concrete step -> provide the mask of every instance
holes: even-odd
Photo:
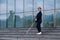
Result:
[[[15,29],[17,30],[13,29],[11,30],[12,29],[7,30],[9,29],[0,29],[0,34],[25,34],[27,30],[28,29],[21,28],[23,29]],[[48,33],[54,34],[55,32],[56,34],[60,33],[60,28],[59,30],[53,29],[47,29],[45,30],[46,29],[42,30],[42,32],[47,34]],[[31,29],[29,32],[29,34],[33,34],[38,32],[37,29]]]
[[[60,36],[56,35],[3,35],[5,36],[1,35],[0,34],[0,38],[45,38],[56,39],[60,39]]]
[[[4,38],[4,39],[2,37],[1,40],[2,40],[6,39],[5,40],[7,39],[8,40],[39,40],[39,38]]]
[[[22,28],[21,29],[19,28],[13,28],[11,29],[0,29],[0,40],[60,40],[60,28],[53,28],[49,29],[49,28],[44,29],[46,28],[42,29],[43,34],[42,32],[42,35],[37,35],[36,32],[37,34],[37,29],[36,28],[32,28],[27,35],[26,32],[28,28],[24,28],[26,29]]]
[[[0,29],[0,32],[26,32],[28,30],[26,29]],[[49,31],[56,32],[56,31],[60,32],[60,29],[42,29],[42,31]],[[36,31],[37,33],[37,29],[31,29],[30,32],[35,32]]]
[[[0,30],[27,30],[29,28],[0,28]],[[42,28],[42,30],[51,29],[55,29],[60,30],[60,27],[56,27],[58,28]],[[35,30],[37,28],[31,28],[31,30]]]
[[[10,37],[4,38],[6,37],[1,37],[0,40],[17,40],[17,38],[8,38]]]
[[[19,39],[14,38],[12,39],[0,39],[1,40],[60,40],[60,39],[55,39],[43,38],[17,38]]]
[[[1,35],[36,35],[36,33],[27,33],[29,34],[21,33],[4,33],[0,34]],[[59,35],[60,37],[60,33],[44,33],[41,35]]]
[[[18,34],[16,33],[22,34],[27,32],[27,30],[22,30],[14,31],[16,30],[9,31],[5,30],[7,31],[1,31],[0,29],[0,34],[8,34],[12,33],[13,34]],[[43,33],[60,33],[60,30],[42,30]],[[29,33],[37,33],[39,31],[35,30],[30,30]]]

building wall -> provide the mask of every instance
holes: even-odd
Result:
[[[37,9],[38,6],[41,6],[42,7],[42,11],[43,17],[42,18],[42,22],[41,26],[44,27],[60,27],[60,7],[59,3],[60,5],[60,0],[0,0],[0,28],[17,28],[26,27],[30,27],[31,25],[34,21],[34,19],[38,12]]]

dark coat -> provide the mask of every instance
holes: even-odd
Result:
[[[36,17],[37,21],[35,21],[41,23],[42,21],[42,12],[40,11],[37,15]]]

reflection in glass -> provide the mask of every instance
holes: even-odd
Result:
[[[6,12],[6,0],[0,0],[0,14],[5,14]]]
[[[32,3],[34,2],[31,0],[25,0],[24,3],[24,11],[32,11],[33,5]]]
[[[7,15],[0,15],[0,28],[6,28],[6,18],[7,20],[6,16]]]
[[[23,0],[16,0],[16,12],[23,12]]]
[[[8,13],[9,16],[7,20],[8,20],[8,28],[13,28],[14,26],[14,12],[11,10],[9,14]]]
[[[44,8],[45,10],[54,9],[54,0],[44,0]]]
[[[60,0],[56,0],[56,7],[57,9],[60,8]]]
[[[26,12],[25,15],[25,20],[26,18],[25,23],[25,27],[30,27],[32,23],[33,19],[32,20],[33,16],[32,18],[32,12]]]
[[[53,19],[55,19],[53,18],[54,16],[53,15],[55,15],[54,13],[55,12],[49,9],[54,9],[54,2],[55,2],[55,0],[44,0],[44,5],[43,5],[43,0],[0,0],[0,28],[6,28],[6,23],[8,25],[8,28],[14,28],[14,24],[16,27],[30,27],[34,20],[34,19],[37,14],[38,13],[37,8],[38,6],[41,6],[43,11],[43,6],[44,6],[44,13],[43,13],[42,19],[43,19],[42,23],[44,24],[42,26],[44,26],[44,27],[51,27],[54,26]],[[60,26],[60,10],[58,10],[56,11],[56,26]],[[56,9],[55,10],[60,8],[60,0],[56,0],[56,3],[55,6],[56,6]],[[27,11],[30,11],[30,12],[27,12]],[[15,13],[15,11],[17,12]],[[15,1],[17,1],[15,2]],[[16,3],[14,4],[14,3]],[[15,7],[17,7],[15,8]],[[35,10],[33,11],[33,10]],[[23,12],[23,11],[25,11]],[[33,13],[35,13],[33,14]],[[34,16],[34,18],[33,17]],[[8,3],[8,4],[7,4]],[[34,4],[33,3],[34,3]],[[24,8],[23,8],[24,7]],[[16,10],[15,10],[16,9]],[[7,11],[8,11],[8,12]],[[7,13],[6,12],[7,12]],[[7,22],[6,22],[7,21]],[[7,23],[8,23],[8,24]]]
[[[23,22],[24,24],[24,18],[23,13],[18,13],[18,11],[15,15],[16,19],[16,25],[17,29],[19,27],[24,27]]]
[[[8,0],[8,12],[9,14],[10,10],[14,11],[14,0]]]
[[[6,13],[6,0],[0,0],[0,28],[6,28],[6,18],[7,20]]]
[[[15,15],[14,10],[14,0],[8,0],[8,16],[9,16],[7,20],[8,20],[8,28],[13,28],[14,26],[14,13]]]
[[[43,19],[44,17],[43,21],[45,21],[43,23],[44,27],[53,27],[54,26],[53,21],[53,13],[55,12],[51,11],[44,11]]]
[[[59,28],[60,24],[60,10],[57,10],[56,13],[56,26],[58,26]]]

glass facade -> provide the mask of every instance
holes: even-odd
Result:
[[[49,10],[54,9],[54,0],[44,0],[44,10]]]
[[[59,3],[60,5],[60,0],[0,0],[0,28],[17,28],[26,27],[30,27],[31,25],[34,21],[34,19],[38,12],[37,7],[40,6],[42,7],[42,15],[43,13],[42,18],[42,22],[41,26],[44,27],[56,27],[54,26],[59,27],[60,27],[60,7]]]
[[[56,10],[56,26],[58,26],[59,28],[60,24],[60,10]]]
[[[54,11],[52,10],[50,11],[44,11],[44,15],[43,19],[44,17],[43,21],[45,21],[43,23],[45,27],[53,27],[54,25],[54,19],[53,21],[54,17],[53,19]]]

